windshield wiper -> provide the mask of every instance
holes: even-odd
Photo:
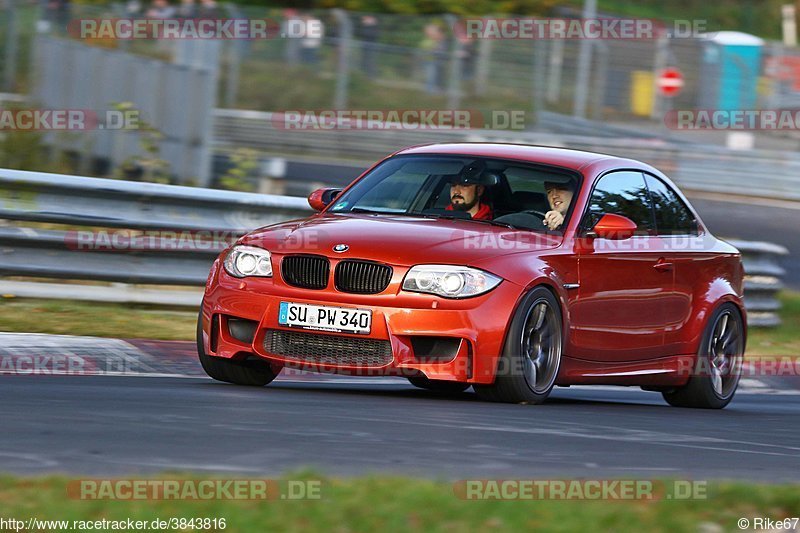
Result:
[[[503,227],[511,229],[525,229],[505,222],[501,222],[493,220],[481,219],[463,219],[465,220],[497,226]]]
[[[408,213],[413,216],[419,216],[427,218],[451,220],[462,220],[482,223],[517,230],[526,228],[521,228],[508,223],[493,220],[468,218],[456,215],[432,213]]]
[[[397,213],[384,211],[380,211],[363,208],[358,207],[354,207],[347,211],[336,212],[339,213],[350,213],[367,214],[390,215],[399,214]]]
[[[427,218],[432,219],[457,220],[462,220],[482,223],[512,229],[524,229],[511,224],[492,220],[466,218],[458,215],[426,213],[420,212],[394,212],[380,211],[357,207],[353,207],[348,211],[344,211],[352,213],[384,215],[403,216]]]
[[[379,211],[356,207],[347,212],[357,213],[372,214],[377,214],[397,216],[415,217],[432,218],[443,218],[438,216],[434,215],[425,214],[405,211]]]

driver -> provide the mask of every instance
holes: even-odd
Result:
[[[544,185],[548,202],[550,206],[551,210],[546,213],[543,222],[551,231],[559,228],[563,224],[566,213],[571,203],[574,194],[572,182],[558,182],[546,181]]]
[[[445,210],[465,211],[470,214],[472,219],[481,220],[491,220],[493,216],[492,209],[488,204],[481,202],[481,198],[485,190],[485,186],[481,184],[479,176],[461,175],[450,181],[450,203]]]

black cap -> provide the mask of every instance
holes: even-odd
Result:
[[[565,189],[572,191],[575,189],[575,183],[570,179],[565,179],[561,180],[556,178],[555,180],[545,180],[544,185],[545,190],[552,188]]]
[[[500,182],[496,173],[492,171],[488,171],[486,163],[482,160],[475,160],[465,166],[458,175],[452,177],[449,182],[452,184],[469,185],[476,185],[493,186]]]
[[[486,169],[486,165],[484,161],[480,160],[474,160],[466,165],[462,170],[458,176],[453,177],[450,181],[451,184],[460,184],[465,185],[480,184],[484,184],[484,180],[482,179],[482,175]]]
[[[480,176],[462,174],[457,176],[453,176],[448,182],[452,185],[477,185],[482,183]]]

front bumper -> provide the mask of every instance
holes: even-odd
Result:
[[[219,267],[213,269],[207,286],[202,309],[202,340],[206,353],[217,357],[240,359],[255,356],[269,360],[277,365],[306,370],[371,376],[416,376],[422,374],[431,379],[456,381],[468,383],[492,383],[504,340],[504,335],[523,288],[505,280],[488,294],[461,300],[449,300],[431,295],[402,292],[373,295],[360,295],[340,292],[333,289],[320,291],[295,288],[284,284],[279,280],[259,278],[232,279]],[[332,337],[334,341],[349,339],[338,346],[351,346],[365,339],[389,342],[392,353],[385,362],[377,364],[355,364],[351,362],[321,361],[294,355],[284,355],[268,351],[275,331],[295,334]],[[278,309],[281,301],[345,307],[368,308],[372,310],[372,328],[368,335],[320,332],[283,326],[278,323]],[[456,354],[434,360],[416,353],[414,347],[421,337],[433,337],[458,339]],[[258,323],[251,342],[244,342],[232,336],[228,326],[229,319],[244,319]]]

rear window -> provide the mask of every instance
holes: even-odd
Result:
[[[696,235],[698,231],[697,221],[692,213],[676,192],[665,183],[656,177],[646,175],[647,184],[655,213],[656,228],[659,235]]]

